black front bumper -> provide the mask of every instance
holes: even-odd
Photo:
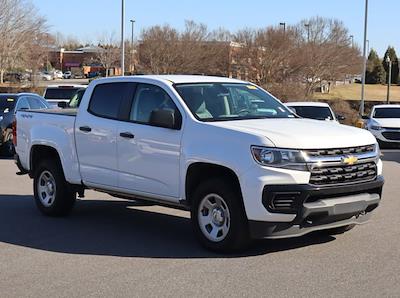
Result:
[[[384,180],[382,176],[378,176],[375,180],[356,184],[324,187],[315,186],[307,184],[303,185],[269,185],[264,188],[262,201],[265,208],[272,213],[278,213],[291,214],[295,215],[295,219],[291,222],[272,222],[250,221],[250,231],[253,238],[282,238],[300,236],[316,230],[326,229],[351,224],[361,224],[368,220],[371,212],[378,206],[380,201]]]

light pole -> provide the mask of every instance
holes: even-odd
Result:
[[[282,22],[278,25],[283,26],[283,30],[285,34],[286,27],[286,23],[284,22]]]
[[[369,51],[370,45],[369,44],[369,40],[366,40],[367,44],[367,53],[369,56],[370,49]]]
[[[389,104],[390,99],[390,95],[391,79],[392,63],[392,62],[389,56],[387,56],[386,61],[388,64],[389,71],[388,72],[387,92],[387,98],[386,103]]]
[[[354,36],[352,35],[350,35],[351,41],[351,47],[354,48]]]
[[[135,20],[131,19],[130,21],[132,26],[131,27],[132,31],[131,32],[131,61],[130,70],[132,74],[134,71],[134,28]]]
[[[307,42],[309,42],[310,36],[310,24],[308,23],[303,25],[307,28]]]
[[[125,0],[122,0],[121,7],[122,8],[121,13],[121,70],[122,74],[120,75],[124,76],[125,70],[125,51],[124,36],[124,32],[125,14]]]
[[[362,82],[361,94],[360,113],[362,115],[364,115],[364,105],[365,87],[366,67],[366,61],[367,63],[366,54],[366,48],[367,32],[367,28],[368,8],[368,0],[365,0],[365,12],[364,27],[364,31],[363,50],[363,63]]]

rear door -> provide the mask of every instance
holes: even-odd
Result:
[[[125,121],[119,122],[117,137],[117,154],[119,173],[119,188],[127,193],[140,194],[150,197],[160,197],[172,201],[177,201],[179,196],[179,166],[181,151],[181,147],[182,129],[171,129],[153,126],[149,123],[151,112],[156,109],[170,109],[175,110],[177,117],[181,119],[181,114],[171,98],[164,89],[158,86],[147,84],[137,84],[135,96],[133,101],[125,116]]]
[[[95,85],[88,106],[80,109],[77,117],[75,126],[76,146],[80,167],[81,175],[84,183],[101,187],[118,187],[117,149],[117,141],[118,119],[122,111],[127,109],[123,106],[124,98],[133,96],[134,88],[135,84],[127,82],[114,82]]]

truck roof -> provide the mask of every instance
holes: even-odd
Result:
[[[320,102],[286,102],[285,105],[290,106],[302,106],[319,107],[328,107],[330,106],[326,103]]]
[[[230,78],[213,76],[193,75],[140,75],[136,76],[114,77],[96,79],[96,82],[105,80],[110,82],[115,81],[121,81],[121,79],[129,81],[132,79],[147,79],[150,81],[163,81],[163,82],[167,81],[174,84],[185,83],[208,83],[212,82],[235,83],[248,83],[248,82]]]
[[[87,85],[71,84],[62,84],[58,85],[50,85],[46,87],[46,89],[50,89],[67,88],[85,88],[89,87]]]

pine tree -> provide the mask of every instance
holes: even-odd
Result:
[[[380,59],[377,53],[374,49],[371,49],[370,53],[369,54],[367,62],[366,77],[366,83],[369,84],[377,84],[384,83],[385,77],[385,71],[383,67]]]
[[[399,80],[399,62],[394,48],[390,46],[389,46],[385,53],[384,58],[383,56],[382,64],[386,72],[386,78],[385,82],[388,82],[388,78],[389,66],[387,62],[386,61],[388,55],[392,63],[391,78],[391,83],[393,84],[397,84]]]

